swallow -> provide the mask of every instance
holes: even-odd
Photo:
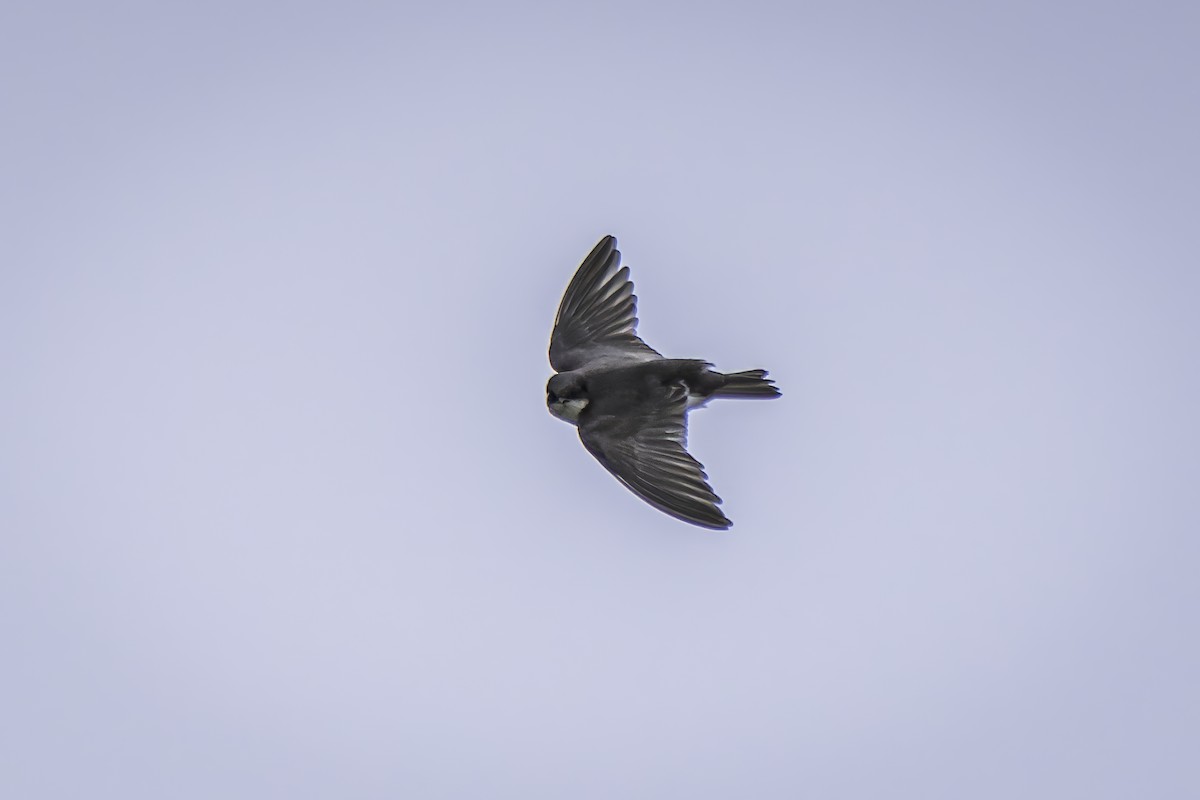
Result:
[[[707,360],[665,358],[637,336],[636,298],[628,267],[622,265],[615,237],[605,235],[582,262],[564,293],[555,320],[549,348],[549,361],[555,373],[547,383],[547,406],[553,415],[576,426],[583,445],[617,480],[650,505],[676,518],[701,527],[723,530],[733,525],[718,506],[722,501],[712,490],[702,465],[686,451],[687,413],[715,398],[775,398],[782,395],[763,369],[726,373],[716,372]]]

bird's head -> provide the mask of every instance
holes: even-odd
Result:
[[[559,373],[550,378],[547,385],[547,405],[551,413],[557,417],[573,424],[577,424],[580,414],[589,402],[586,391],[586,387],[580,376],[570,373]]]

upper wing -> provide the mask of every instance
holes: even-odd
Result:
[[[708,484],[702,465],[685,451],[687,388],[681,384],[669,389],[666,397],[659,401],[643,404],[632,413],[591,415],[586,412],[579,420],[579,436],[592,455],[628,488],[655,507],[679,519],[707,528],[728,529],[732,523],[717,506],[721,501]]]
[[[620,256],[614,236],[605,236],[580,265],[564,294],[556,318],[549,351],[550,364],[558,372],[577,369],[588,363],[600,360],[634,362],[651,360],[662,357],[636,335],[636,300],[627,267],[620,267]]]

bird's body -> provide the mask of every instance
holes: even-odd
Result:
[[[620,255],[613,236],[600,241],[579,268],[563,296],[551,340],[550,361],[557,372],[547,383],[547,405],[554,415],[577,426],[584,446],[621,482],[652,505],[677,518],[704,527],[724,529],[732,524],[716,506],[721,502],[708,485],[702,466],[686,452],[686,412],[719,397],[779,397],[779,392],[761,369],[723,375],[702,359],[665,359],[636,336],[636,300],[626,267],[619,267]]]
[[[727,375],[714,371],[709,363],[700,360],[661,358],[649,361],[558,374],[568,378],[566,386],[577,380],[587,382],[592,400],[591,404],[594,414],[623,413],[631,407],[656,401],[664,387],[685,386],[688,410],[705,405],[713,397],[753,396],[776,397],[780,394],[763,379],[765,372],[760,370]],[[584,405],[577,401],[559,401],[567,410],[562,414],[552,406],[551,413],[575,424]]]

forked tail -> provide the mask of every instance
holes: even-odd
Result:
[[[725,384],[713,393],[711,397],[743,397],[772,398],[781,396],[781,392],[767,376],[768,371],[759,369],[724,374]]]

